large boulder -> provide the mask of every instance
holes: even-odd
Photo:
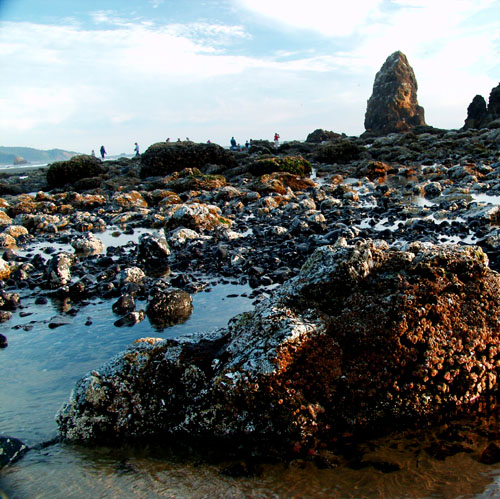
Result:
[[[316,130],[308,134],[307,139],[306,137],[306,142],[311,143],[319,143],[323,142],[328,141],[342,137],[342,135],[335,132],[321,129],[316,129]]]
[[[230,219],[223,217],[220,208],[215,205],[199,203],[192,203],[188,204],[177,204],[166,207],[164,212],[165,220],[164,230],[168,231],[182,227],[194,230],[211,230],[219,226],[225,226],[229,227],[232,223]]]
[[[74,157],[69,160],[52,163],[48,168],[46,176],[48,185],[53,188],[56,187],[61,187],[67,184],[73,184],[77,181],[86,178],[97,176],[102,173],[102,168],[101,161],[95,157],[88,155],[80,155]]]
[[[151,322],[157,326],[161,327],[165,327],[184,322],[189,318],[193,310],[192,299],[188,292],[178,289],[164,290],[159,286],[154,288],[148,301],[146,312]]]
[[[236,166],[236,161],[232,153],[216,144],[176,143],[162,142],[151,145],[141,156],[141,164],[140,177],[143,178],[155,176],[163,176],[188,168],[201,168],[208,164],[212,164],[221,165],[229,168]]]
[[[397,51],[388,57],[382,67],[376,75],[373,87],[373,92],[368,102],[365,117],[365,130],[377,134],[386,134],[394,132],[406,132],[417,126],[425,125],[424,108],[418,105],[417,96],[417,81],[413,70],[404,53]]]
[[[320,162],[332,164],[335,163],[345,163],[357,159],[362,149],[360,147],[356,142],[348,139],[336,139],[320,145],[315,152],[315,159]]]
[[[301,176],[302,177],[309,176],[312,171],[312,167],[309,161],[308,161],[301,156],[284,156],[282,157],[270,157],[258,159],[250,165],[249,170],[253,175],[259,176],[275,172],[285,172]]]
[[[416,242],[401,250],[389,249],[385,242],[362,241],[349,245],[341,239],[338,245],[318,248],[305,264],[298,276],[288,281],[268,299],[259,303],[253,311],[235,317],[224,330],[172,339],[146,338],[138,341],[102,367],[83,376],[57,417],[60,433],[65,439],[85,441],[146,437],[205,436],[252,442],[277,441],[288,446],[330,440],[344,431],[388,429],[449,416],[469,408],[482,397],[498,389],[499,351],[500,275],[489,269],[487,257],[480,248],[452,245],[434,246]]]

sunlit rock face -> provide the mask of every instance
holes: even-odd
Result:
[[[488,267],[487,257],[479,247],[414,243],[400,249],[392,249],[383,241],[361,240],[351,245],[340,239],[337,245],[319,247],[307,261],[298,276],[284,283],[270,298],[259,303],[253,311],[236,316],[226,328],[213,332],[172,339],[148,338],[136,341],[129,349],[79,381],[69,401],[56,416],[62,437],[71,440],[94,441],[181,436],[250,439],[254,442],[279,441],[289,447],[326,441],[345,431],[359,430],[372,431],[449,416],[468,408],[485,395],[497,389],[500,301],[500,277]]]
[[[376,75],[373,87],[373,92],[368,102],[365,118],[365,130],[377,134],[384,134],[408,131],[417,126],[425,125],[424,108],[418,105],[417,96],[417,82],[414,72],[403,52],[398,51],[390,55]]]

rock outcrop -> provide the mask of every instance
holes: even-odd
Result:
[[[61,187],[67,184],[72,184],[80,180],[96,176],[102,173],[101,161],[95,157],[88,155],[80,155],[74,157],[69,160],[52,163],[47,170],[46,178],[50,188]]]
[[[271,441],[289,446],[314,445],[345,431],[387,428],[453,414],[468,408],[479,398],[497,388],[500,297],[500,275],[489,269],[487,257],[479,247],[414,243],[400,250],[390,249],[384,241],[361,240],[350,245],[341,239],[337,245],[318,248],[305,264],[298,276],[286,282],[252,311],[235,317],[224,330],[172,339],[143,338],[99,369],[91,372],[78,382],[69,402],[58,413],[57,420],[62,438],[78,441],[99,441],[180,436],[250,439],[252,443]]]
[[[174,143],[162,142],[151,145],[141,156],[141,163],[140,176],[143,178],[154,176],[163,176],[188,168],[201,168],[208,164],[214,164],[226,167],[232,167],[236,166],[236,161],[231,153],[220,146],[216,144],[198,144],[189,142],[183,143]]]
[[[365,128],[367,132],[381,135],[396,132],[406,132],[417,126],[425,125],[424,108],[418,105],[417,96],[417,82],[414,72],[403,52],[397,51],[388,57],[380,70],[376,75],[373,87],[373,92],[368,102],[365,118]]]
[[[306,142],[311,143],[319,143],[323,142],[328,141],[342,137],[342,135],[338,133],[321,129],[316,129],[316,130],[308,134],[307,139],[306,137]]]
[[[480,95],[476,95],[467,110],[467,117],[463,129],[468,129],[473,128],[477,129],[482,128],[488,128],[494,122],[500,121],[500,84],[491,91],[489,98],[488,106],[486,106],[486,100]],[[500,123],[494,127],[496,128],[500,128]]]

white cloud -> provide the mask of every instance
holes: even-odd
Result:
[[[383,0],[350,0],[341,4],[330,0],[309,0],[305,2],[301,2],[286,0],[235,0],[238,5],[250,11],[256,15],[271,19],[278,24],[283,24],[294,28],[312,30],[327,36],[343,37],[351,34],[360,26],[364,24],[371,18],[377,18],[380,14],[379,10]]]

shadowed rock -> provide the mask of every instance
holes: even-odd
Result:
[[[500,119],[500,84],[490,92],[488,106],[486,107],[485,99],[480,95],[476,95],[467,110],[467,117],[463,129],[467,129],[474,128],[478,129],[492,126],[493,122],[498,122]],[[500,129],[500,122],[495,127]]]
[[[151,145],[141,156],[141,165],[140,176],[143,178],[154,176],[164,176],[174,172],[182,170],[186,168],[200,168],[208,164],[215,164],[230,167],[236,166],[236,161],[231,153],[220,146],[215,144],[173,143],[162,142]]]
[[[417,82],[414,72],[403,52],[397,51],[388,57],[380,70],[376,75],[373,87],[373,92],[368,102],[365,118],[365,130],[377,134],[386,134],[394,132],[406,132],[417,126],[425,125],[424,108],[418,105],[417,96]]]
[[[29,450],[28,446],[18,439],[12,437],[4,436],[0,436],[0,469],[5,466],[11,464],[19,459]]]
[[[51,188],[57,187],[61,187],[67,184],[72,184],[79,180],[96,176],[102,173],[102,169],[100,160],[92,156],[86,155],[80,155],[74,157],[67,161],[62,161],[50,164],[47,173],[47,182]]]

